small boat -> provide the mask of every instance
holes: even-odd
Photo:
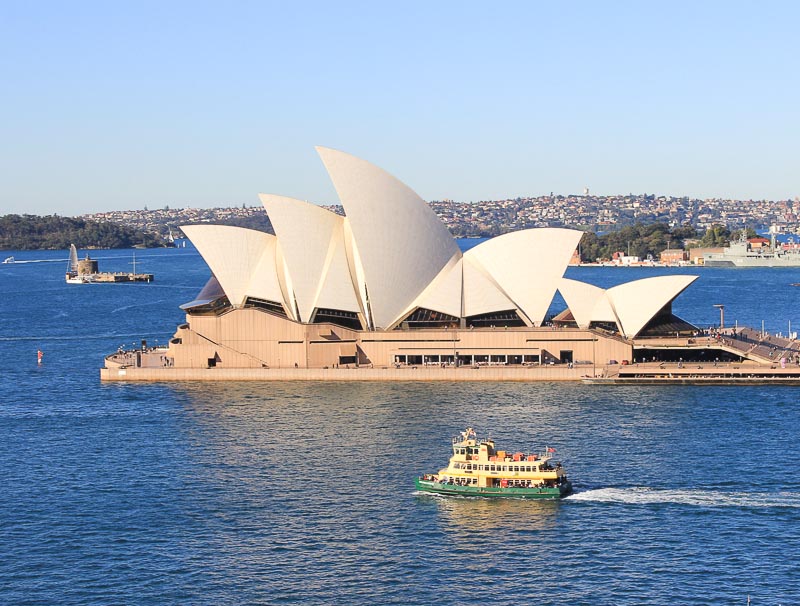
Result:
[[[12,256],[11,256],[4,259],[3,264],[10,264],[15,263],[15,258]]]
[[[452,455],[447,467],[434,474],[425,474],[414,480],[418,491],[444,495],[459,496],[505,497],[551,499],[561,498],[571,493],[572,486],[561,463],[551,463],[555,449],[547,447],[538,454],[498,450],[491,439],[478,439],[473,429],[469,428],[452,440]]]
[[[71,284],[82,284],[87,282],[86,278],[86,274],[80,275],[78,271],[79,268],[77,250],[74,244],[70,244],[70,254],[67,266],[66,276],[65,274],[66,283]]]

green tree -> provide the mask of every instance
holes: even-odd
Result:
[[[720,247],[728,245],[731,238],[731,232],[727,227],[715,224],[708,228],[700,241],[700,247]]]
[[[69,217],[24,215],[5,215],[0,218],[0,249],[32,250],[47,249],[66,249],[73,243],[80,248],[129,248],[134,246],[157,247],[166,245],[163,238],[157,234],[108,222],[98,222]]]

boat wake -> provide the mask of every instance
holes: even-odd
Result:
[[[137,308],[148,307],[162,303],[166,300],[162,299],[163,300],[155,300],[144,303],[127,305],[119,307],[113,309],[110,313],[115,314],[115,313],[126,312],[132,309]]]
[[[679,489],[653,489],[645,487],[631,487],[629,488],[608,488],[594,489],[575,493],[565,499],[569,501],[575,501],[634,504],[640,505],[661,504],[676,504],[703,507],[742,507],[765,508],[800,508],[800,492],[730,492],[711,490]]]
[[[6,264],[11,266],[16,265],[38,263],[43,263],[60,262],[62,263],[68,259],[27,259],[23,260],[15,260]]]
[[[30,336],[8,337],[0,337],[0,342],[36,341],[75,341],[75,335],[66,335],[64,336]],[[96,340],[128,338],[141,338],[141,333],[132,333],[130,334],[109,334],[99,335],[81,334],[81,340]]]

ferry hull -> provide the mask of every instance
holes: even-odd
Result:
[[[506,487],[492,487],[462,486],[451,484],[441,483],[415,478],[415,484],[418,491],[449,496],[473,496],[497,498],[560,499],[568,495],[572,492],[571,482],[567,482],[559,487],[524,488]]]

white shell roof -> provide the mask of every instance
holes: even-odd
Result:
[[[557,228],[530,229],[510,233],[484,242],[462,254],[445,225],[416,193],[385,171],[361,159],[336,150],[320,147],[318,151],[333,181],[346,212],[344,218],[312,204],[282,196],[260,195],[278,236],[239,227],[207,225],[188,225],[181,229],[192,240],[233,305],[240,306],[250,296],[281,303],[291,319],[310,323],[316,308],[328,308],[365,314],[371,329],[393,327],[418,306],[461,318],[514,309],[528,324],[541,325],[557,290],[561,291],[579,326],[586,327],[593,321],[616,322],[622,334],[635,337],[648,321],[695,280],[697,276],[671,275],[635,281],[606,290],[562,277],[582,235],[581,231]],[[368,296],[370,315],[366,314]]]
[[[627,337],[634,338],[654,316],[665,306],[673,300],[699,276],[687,275],[666,275],[638,280],[622,284],[607,290],[607,294],[620,322],[623,334]]]
[[[509,299],[503,291],[482,268],[474,264],[468,250],[463,261],[463,277],[464,317],[469,317],[494,312],[517,309],[517,305]]]
[[[492,278],[519,310],[536,326],[541,325],[561,279],[582,235],[581,231],[558,228],[540,228],[523,230],[502,235],[482,243],[466,252],[464,257],[479,267]]]
[[[617,321],[606,295],[606,290],[590,284],[562,277],[558,288],[579,327],[588,328],[592,321]],[[603,318],[597,317],[603,314]],[[609,318],[608,313],[612,314]]]
[[[697,276],[671,275],[642,279],[618,285],[607,290],[578,281],[564,278],[559,282],[559,288],[579,327],[586,328],[593,322],[615,322],[624,336],[634,338],[656,314],[673,300],[698,277]]]
[[[285,304],[281,291],[276,270],[276,249],[277,241],[275,236],[259,231],[239,227],[218,225],[190,225],[181,227],[182,231],[192,242],[201,254],[233,305],[241,306],[248,295]]]
[[[434,310],[459,318],[462,314],[462,266],[463,260],[459,258],[446,266],[414,303],[406,312],[407,313],[418,307]]]
[[[260,198],[266,209],[280,242],[281,250],[291,278],[291,283],[302,323],[310,321],[315,308],[320,307],[356,312],[360,311],[346,258],[343,226],[344,218],[313,204],[286,197],[260,193]]]
[[[368,293],[374,327],[387,328],[393,325],[450,261],[461,254],[449,231],[428,206],[414,191],[385,171],[363,160],[339,151],[323,147],[316,147],[333,182],[346,213],[354,239],[357,243]]]

